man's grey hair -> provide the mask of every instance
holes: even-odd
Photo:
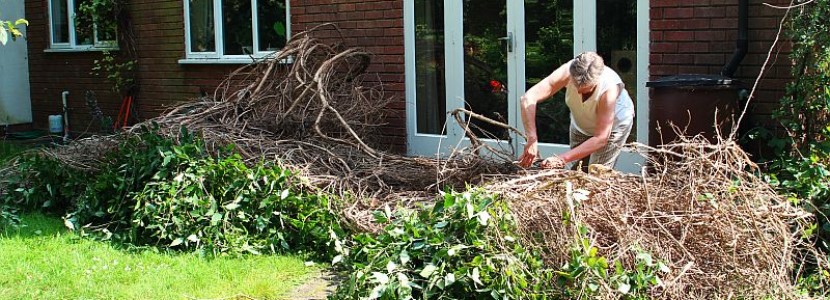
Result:
[[[601,56],[594,52],[583,52],[575,57],[572,61],[569,70],[571,77],[574,81],[575,87],[581,87],[597,83],[604,67],[604,61]]]

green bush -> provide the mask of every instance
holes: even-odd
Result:
[[[342,267],[350,276],[342,282],[332,298],[337,299],[477,299],[481,298],[510,299],[543,298],[549,293],[548,289],[554,281],[552,272],[544,269],[540,259],[521,245],[515,232],[516,225],[504,202],[477,190],[463,193],[444,193],[431,210],[404,211],[393,214],[388,211],[375,214],[376,221],[387,225],[379,234],[359,234],[350,241],[336,241],[336,251],[341,254],[334,258],[333,265]]]
[[[792,70],[793,80],[787,86],[779,108],[773,112],[773,117],[780,122],[785,135],[776,136],[768,132],[762,138],[769,140],[776,157],[769,164],[770,182],[793,201],[816,213],[819,240],[825,249],[830,249],[830,222],[827,217],[830,212],[830,125],[830,89],[827,85],[830,80],[830,33],[830,0],[817,0],[796,10],[792,19],[787,22],[787,36],[792,39],[793,47],[790,57],[794,63]]]
[[[66,167],[52,157],[45,156],[37,152],[27,152],[20,156],[15,170],[8,180],[7,185],[8,192],[0,198],[1,203],[10,207],[27,211],[41,211],[60,214],[64,212],[70,207],[77,196],[84,191],[91,175],[90,173]]]
[[[183,153],[170,153],[164,155],[166,163],[142,191],[136,194],[133,214],[131,218],[133,238],[143,244],[168,245],[174,248],[193,248],[206,250],[214,253],[233,252],[248,252],[252,253],[326,249],[330,230],[341,231],[334,215],[330,209],[330,198],[324,195],[308,194],[299,187],[293,174],[278,167],[260,163],[251,168],[246,166],[240,156],[232,155],[221,158],[192,158]],[[169,155],[176,157],[168,159]]]
[[[215,156],[209,155],[202,139],[183,129],[175,140],[158,135],[152,130],[128,139],[112,157],[107,168],[95,178],[81,196],[69,219],[78,226],[82,224],[107,224],[107,228],[97,228],[104,236],[139,245],[153,245],[178,249],[197,250],[210,253],[271,253],[288,251],[326,249],[330,230],[342,235],[342,231],[331,209],[331,199],[327,196],[303,189],[291,172],[271,164],[260,162],[248,167],[231,145]],[[320,251],[320,255],[326,257],[327,251]]]
[[[332,256],[329,237],[346,235],[332,210],[333,198],[304,187],[293,173],[274,164],[261,162],[248,166],[231,145],[214,156],[209,154],[202,139],[183,128],[175,139],[159,135],[156,128],[144,128],[141,133],[129,137],[119,144],[118,149],[107,155],[96,172],[66,167],[61,161],[38,153],[32,153],[21,158],[16,175],[10,180],[12,191],[3,197],[3,223],[13,223],[15,209],[44,210],[66,215],[66,224],[85,234],[137,245],[151,245],[216,254],[223,253],[263,253],[308,251],[328,259]]]

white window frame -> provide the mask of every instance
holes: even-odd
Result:
[[[47,52],[74,51],[95,51],[118,50],[117,39],[113,40],[106,40],[102,41],[98,39],[98,33],[97,24],[93,24],[93,44],[89,45],[79,45],[76,43],[75,16],[75,0],[67,0],[67,5],[66,9],[67,13],[68,31],[68,38],[69,42],[65,43],[56,43],[54,40],[55,32],[53,18],[53,0],[47,0],[49,20],[49,49],[46,49]]]
[[[213,7],[215,51],[211,52],[193,52],[191,47],[190,10],[189,0],[183,0],[184,6],[184,10],[185,50],[186,58],[179,60],[180,64],[221,63],[250,63],[254,59],[259,58],[279,52],[281,50],[271,51],[259,51],[259,29],[257,0],[251,0],[252,10],[252,23],[253,53],[249,55],[224,55],[224,38],[223,40],[224,28],[222,25],[222,0],[212,0]],[[286,40],[290,39],[291,35],[291,9],[289,0],[284,0],[285,4],[285,18]]]

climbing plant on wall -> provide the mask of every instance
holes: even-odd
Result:
[[[817,0],[794,9],[792,18],[788,23],[788,34],[793,43],[791,58],[794,64],[792,70],[793,79],[787,86],[779,107],[772,116],[780,122],[785,132],[781,137],[772,140],[771,146],[776,149],[778,156],[771,165],[771,181],[792,197],[793,201],[800,202],[815,210],[819,224],[819,236],[824,243],[830,241],[830,222],[827,217],[830,213],[830,87],[828,83],[830,79],[830,0]]]

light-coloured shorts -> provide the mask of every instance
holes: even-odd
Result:
[[[588,162],[588,165],[595,164],[601,164],[611,168],[613,168],[621,152],[623,146],[626,142],[629,136],[633,126],[633,122],[627,122],[628,124],[615,125],[610,134],[607,145],[592,153]],[[575,148],[592,137],[581,132],[571,124],[570,129],[570,145],[571,149]],[[575,167],[580,163],[577,160]],[[587,169],[587,164],[582,167]]]

